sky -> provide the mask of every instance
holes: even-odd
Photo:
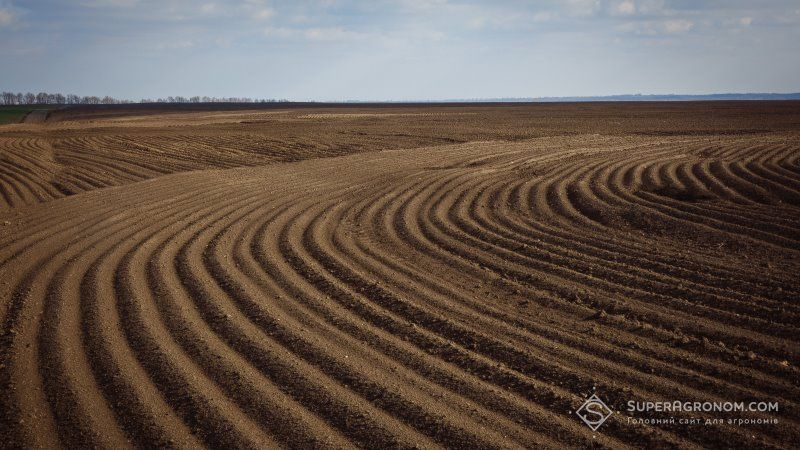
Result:
[[[462,0],[293,0],[0,0],[0,90],[71,93],[132,99],[198,95],[328,101],[351,100],[423,100],[516,97],[579,96],[626,94],[699,94],[737,92],[800,92],[800,0]]]

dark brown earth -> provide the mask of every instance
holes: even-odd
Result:
[[[199,447],[636,447],[794,447],[800,439],[800,102],[699,102],[475,105],[306,105],[151,107],[76,108],[51,112],[45,123],[0,126],[0,446],[48,448]],[[771,402],[780,406],[773,412],[631,413],[628,401]],[[593,392],[616,412],[594,433],[574,413]],[[727,419],[768,420],[769,424],[730,424]],[[664,423],[631,424],[629,417]]]

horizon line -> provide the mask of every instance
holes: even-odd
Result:
[[[775,92],[732,92],[701,94],[645,94],[639,93],[631,94],[556,96],[487,97],[431,99],[385,99],[381,100],[345,99],[333,99],[317,100],[313,99],[295,100],[283,98],[221,97],[197,96],[172,96],[134,100],[124,98],[89,96],[81,96],[70,94],[40,92],[36,94],[29,92],[24,94],[5,91],[2,94],[23,95],[31,95],[30,98],[17,97],[10,103],[0,100],[0,105],[9,106],[42,105],[90,106],[117,104],[191,104],[214,103],[309,103],[332,104],[391,104],[414,103],[424,104],[429,103],[485,103],[566,102],[641,101],[708,101],[731,100],[800,100],[800,92],[779,93]],[[59,101],[52,100],[59,96]]]

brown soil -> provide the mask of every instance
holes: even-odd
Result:
[[[85,108],[53,112],[46,123],[0,126],[0,447],[426,447],[793,447],[800,439],[800,119],[800,102],[730,103],[273,107],[254,110]],[[627,401],[779,402],[778,413],[627,413]],[[593,391],[618,413],[594,432],[573,414]],[[689,417],[779,419],[770,425],[681,425]],[[630,425],[629,417],[674,419],[674,423]]]

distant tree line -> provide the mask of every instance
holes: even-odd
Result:
[[[198,96],[187,97],[179,96],[170,96],[165,98],[151,99],[143,99],[138,102],[143,103],[262,103],[287,102],[290,100],[284,99],[255,99],[247,97],[220,97]]]
[[[30,92],[24,93],[3,92],[0,95],[0,104],[5,105],[80,105],[103,104],[111,104],[132,103],[131,101],[118,99],[108,96],[103,97],[91,96],[80,96],[73,94],[67,94],[39,92],[35,94]]]
[[[103,97],[91,96],[80,96],[73,94],[68,94],[39,92],[35,94],[30,92],[24,93],[2,92],[0,96],[0,105],[86,105],[109,104],[126,104],[135,103],[134,101],[107,96]],[[190,97],[176,96],[170,96],[165,98],[151,99],[142,99],[138,103],[217,103],[221,102],[230,103],[256,103],[279,102],[288,102],[288,100],[262,99],[255,99],[244,97],[222,97],[194,96]]]

